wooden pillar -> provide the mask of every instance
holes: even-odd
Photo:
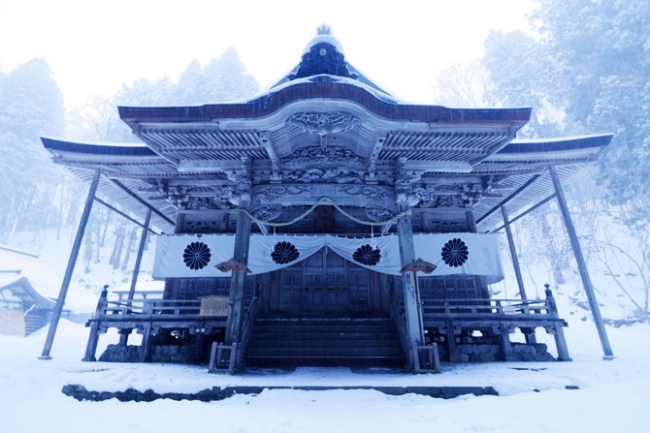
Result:
[[[100,178],[100,171],[95,171],[78,228],[64,277],[53,313],[42,354],[38,359],[47,360],[51,359],[50,353],[58,324],[60,318],[74,270],[83,239],[85,231],[90,215],[93,202]]]
[[[510,332],[509,331],[509,326],[505,323],[501,322],[499,326],[499,335],[501,348],[504,361],[514,361],[513,352],[513,347],[510,341],[509,336]]]
[[[246,279],[246,272],[233,270],[231,279],[228,314],[226,326],[225,344],[230,345],[234,343],[240,343],[242,338],[242,329],[244,294]],[[244,265],[248,264],[249,245],[250,241],[251,221],[245,212],[238,212],[237,217],[234,251],[233,256],[234,260]],[[249,210],[251,195],[252,183],[247,178],[240,178],[237,185],[237,190],[239,197],[239,209]],[[244,166],[243,175],[250,173],[250,160],[246,158],[242,160]]]
[[[449,357],[450,362],[460,362],[460,353],[456,344],[456,338],[453,323],[451,319],[447,318],[445,320],[445,327],[447,342],[448,343]]]
[[[558,203],[571,244],[583,284],[601,343],[604,354],[603,359],[613,359],[613,354],[601,315],[595,292],[591,281],[581,249],[574,225],[570,216],[568,207],[560,182],[559,178],[554,167],[549,165],[549,171],[554,187]]]
[[[241,332],[243,316],[243,307],[245,284],[247,275],[245,271],[232,271],[229,300],[229,308],[226,329],[225,344],[229,345],[233,343],[237,343],[241,341]],[[237,221],[234,250],[234,260],[247,266],[250,235],[250,218],[242,212],[237,214]]]
[[[416,367],[416,363],[413,358],[413,346],[420,346],[424,344],[420,310],[418,288],[415,280],[416,276],[413,272],[404,272],[402,276],[403,296],[405,312],[407,339],[407,354],[408,364],[412,369]],[[404,267],[416,260],[413,236],[411,215],[406,215],[399,219],[397,225],[401,266]],[[409,203],[412,199],[412,188],[410,182],[402,179],[397,182],[396,189],[398,212],[404,212],[410,208]],[[402,159],[398,164],[398,171],[403,162]]]
[[[569,355],[568,348],[563,330],[563,324],[556,320],[554,327],[551,330],[554,336],[555,341],[558,354],[558,361],[572,361]],[[547,305],[550,311],[549,312],[554,319],[559,319],[559,315],[556,303],[548,284],[547,283],[545,292]]]
[[[84,357],[81,361],[90,362],[96,361],[96,350],[98,342],[100,325],[99,321],[92,322]],[[107,303],[107,291],[108,285],[105,285],[102,291],[94,314],[93,319],[98,319],[102,316]]]
[[[144,324],[142,332],[142,340],[139,353],[140,362],[148,362],[150,358],[149,354],[150,350],[150,339],[152,331],[152,325],[150,321]]]
[[[406,343],[410,347],[423,345],[422,337],[422,331],[420,325],[420,319],[417,290],[415,279],[416,277],[413,272],[404,272],[402,276],[403,295],[405,312],[407,338],[410,340]],[[398,225],[399,249],[401,262],[401,266],[403,267],[415,261],[415,254],[412,229],[410,216],[405,216],[399,220]],[[409,351],[409,365],[413,367],[412,351]],[[399,209],[400,212],[406,209]]]

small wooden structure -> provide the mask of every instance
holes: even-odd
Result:
[[[266,91],[247,101],[190,107],[119,107],[120,117],[145,144],[129,145],[93,144],[43,138],[43,145],[63,164],[91,183],[87,210],[98,194],[139,216],[169,235],[158,237],[156,276],[167,280],[162,300],[134,299],[132,290],[127,300],[109,301],[104,295],[93,318],[85,360],[94,360],[97,335],[111,327],[144,333],[140,359],[148,360],[153,336],[161,344],[172,344],[178,334],[206,350],[214,343],[236,348],[233,371],[243,365],[404,365],[416,372],[433,357],[433,342],[444,360],[518,360],[546,351],[535,341],[535,328],[555,334],[559,360],[570,360],[560,320],[550,291],[544,300],[528,300],[521,280],[518,300],[491,300],[488,284],[501,279],[498,248],[491,250],[488,232],[503,224],[506,229],[529,208],[563,197],[558,182],[569,178],[577,166],[594,161],[611,139],[610,134],[547,140],[516,140],[516,133],[529,120],[531,108],[467,109],[404,103],[365,76],[346,60],[340,44],[324,26],[307,46],[296,67]],[[436,266],[430,276],[400,271],[418,257]],[[244,267],[223,275],[213,265],[230,258]],[[510,342],[508,335],[518,328],[527,336],[525,347]],[[213,300],[227,300],[228,313],[213,314]]]
[[[0,334],[7,335],[27,336],[40,329],[48,323],[55,302],[44,297],[37,292],[26,277],[22,277],[8,274],[0,274]]]

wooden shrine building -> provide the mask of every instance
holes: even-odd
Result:
[[[331,365],[405,366],[417,371],[435,342],[444,361],[539,360],[550,358],[542,345],[536,344],[535,329],[543,329],[556,336],[558,360],[570,360],[562,329],[567,324],[560,318],[549,290],[546,299],[528,299],[520,279],[520,295],[514,300],[491,299],[488,285],[503,279],[497,235],[487,232],[508,224],[508,217],[556,197],[564,203],[559,182],[571,175],[576,166],[596,160],[611,134],[549,140],[516,140],[516,133],[528,122],[532,109],[462,109],[404,103],[370,80],[346,60],[340,44],[324,26],[306,48],[298,65],[270,88],[247,101],[188,107],[119,107],[119,114],[144,144],[122,145],[82,143],[42,138],[57,163],[65,165],[91,184],[88,204],[97,201],[121,210],[149,230],[164,232],[158,237],[154,276],[167,281],[162,299],[139,299],[133,286],[127,300],[109,301],[104,293],[93,320],[85,360],[94,360],[98,334],[111,327],[121,329],[124,345],[132,329],[144,335],[132,358],[168,362],[186,346],[195,347],[200,360],[207,360],[211,342],[223,343],[219,351],[236,347],[233,363],[252,366]],[[526,343],[512,343],[508,336],[517,329],[526,334]]]

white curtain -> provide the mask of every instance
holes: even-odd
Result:
[[[401,268],[398,236],[394,235],[360,238],[352,238],[329,235],[254,235],[250,239],[248,267],[253,274],[266,273],[298,263],[326,246],[342,257],[360,266],[382,273],[398,275]],[[498,236],[472,233],[455,233],[451,234],[414,234],[414,245],[416,257],[435,264],[437,268],[431,276],[460,274],[485,276],[490,284],[501,280],[503,276],[499,255]],[[221,277],[231,275],[215,269],[215,265],[233,257],[234,245],[234,234],[212,234],[208,235],[180,235],[158,236],[153,278],[184,277]]]

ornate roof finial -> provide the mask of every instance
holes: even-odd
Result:
[[[327,24],[324,23],[320,25],[317,30],[317,35],[331,35],[331,27]]]

